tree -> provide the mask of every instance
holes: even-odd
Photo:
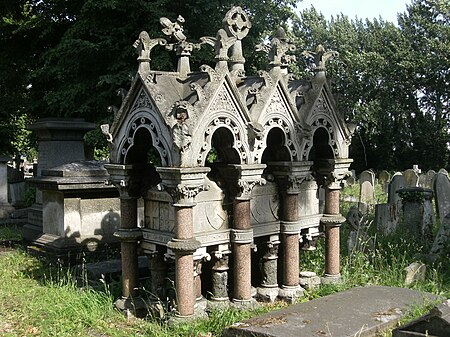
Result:
[[[355,160],[353,167],[359,171],[367,168],[399,170],[419,163],[423,169],[446,167],[449,154],[448,143],[448,77],[450,66],[448,61],[449,49],[448,16],[450,12],[448,3],[437,0],[424,1],[414,1],[408,8],[408,12],[400,15],[400,28],[381,19],[363,21],[359,19],[351,20],[340,14],[329,22],[313,8],[303,11],[294,23],[294,35],[300,38],[304,49],[313,49],[319,42],[327,48],[339,51],[339,57],[328,65],[327,69],[337,95],[340,110],[348,121],[356,123],[357,127],[351,148],[351,155]],[[304,75],[307,64],[303,61],[298,64],[298,71]]]
[[[5,3],[0,44],[0,48],[3,52],[0,70],[1,88],[6,90],[1,102],[0,123],[7,130],[11,114],[28,114],[32,120],[41,117],[82,117],[89,121],[101,123],[113,117],[106,109],[111,105],[120,105],[120,100],[116,93],[118,88],[127,88],[137,69],[136,56],[132,44],[142,30],[146,30],[152,37],[161,36],[159,18],[165,16],[173,20],[180,14],[185,17],[185,32],[190,41],[197,41],[201,36],[210,35],[214,36],[221,25],[224,14],[234,5],[240,5],[250,14],[253,26],[248,37],[244,42],[244,49],[253,46],[253,41],[260,39],[279,22],[285,22],[291,17],[295,0],[270,0],[263,3],[247,0],[235,1],[207,0],[194,0],[179,2],[164,0],[131,0],[127,1],[109,0],[98,1],[94,0],[21,0],[16,2],[9,0]],[[170,70],[175,68],[174,56],[165,52],[152,54],[152,68]],[[193,67],[206,62],[205,58],[214,52],[205,49],[192,57]],[[0,152],[14,151],[8,141],[0,146]],[[257,61],[257,56],[253,52],[247,53],[249,66]],[[3,140],[11,138],[9,133]]]

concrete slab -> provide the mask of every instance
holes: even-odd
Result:
[[[403,288],[379,286],[368,286],[355,288],[307,302],[294,305],[284,309],[261,315],[233,325],[224,330],[224,337],[262,337],[319,336],[323,337],[374,336],[378,332],[395,326],[401,317],[405,315],[416,306],[421,306],[439,299],[436,295]]]

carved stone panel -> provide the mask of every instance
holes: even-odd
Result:
[[[150,191],[145,199],[145,208],[144,212],[145,216],[145,228],[153,229],[155,230],[174,233],[175,225],[175,212],[173,207],[171,204],[171,199],[170,195],[164,192]]]
[[[272,182],[267,182],[267,184],[260,186],[255,186],[252,192],[252,198],[250,202],[251,212],[251,224],[254,225],[267,223],[271,223],[278,220],[278,213],[279,203],[278,192],[276,184]]]

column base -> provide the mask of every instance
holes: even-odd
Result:
[[[299,298],[303,296],[304,290],[301,286],[285,286],[283,285],[279,290],[279,297],[289,302],[292,302]]]
[[[201,299],[196,299],[196,301],[194,305],[194,314],[196,317],[205,317],[207,316],[206,313],[208,302],[206,299],[207,298],[202,297]]]
[[[228,298],[223,299],[219,300],[215,299],[211,298],[213,299],[207,301],[207,305],[206,310],[208,312],[216,311],[217,310],[221,311],[230,308],[231,304]]]
[[[321,278],[321,284],[325,285],[338,284],[342,283],[342,278],[340,274],[330,275],[331,274],[326,274],[322,277]]]
[[[127,318],[141,318],[145,317],[148,313],[148,304],[144,301],[142,297],[138,296],[139,297],[123,297],[118,299],[114,304],[117,309],[123,313],[124,313]]]
[[[247,300],[233,299],[231,300],[230,306],[231,308],[242,309],[246,310],[253,309],[257,308],[259,305],[257,301],[253,298]]]
[[[279,295],[279,289],[277,285],[276,285],[271,287],[265,286],[267,287],[263,286],[257,288],[257,298],[262,301],[267,302],[274,302],[277,298]]]

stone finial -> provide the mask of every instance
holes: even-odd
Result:
[[[171,22],[168,18],[164,17],[160,18],[160,22],[163,27],[162,32],[167,36],[168,42],[165,47],[169,50],[174,50],[179,57],[177,69],[178,73],[183,76],[190,72],[190,67],[189,58],[193,49],[200,49],[200,44],[196,44],[185,41],[187,39],[183,32],[183,25],[185,21],[183,17],[180,15],[175,22]]]
[[[231,70],[244,70],[245,59],[242,52],[242,45],[241,41],[248,33],[252,25],[247,15],[241,7],[236,6],[226,13],[225,17],[223,20],[225,30],[228,34],[228,36],[234,36],[236,39],[231,48]]]
[[[151,39],[146,31],[142,31],[139,35],[139,38],[134,42],[133,47],[137,49],[139,55],[137,59],[139,63],[139,73],[143,74],[150,71],[150,63],[151,59],[150,57],[150,53],[153,48],[158,45],[167,45],[167,40],[160,38],[155,39]]]
[[[215,38],[211,37],[204,37],[200,38],[201,43],[205,43],[210,45],[215,48],[216,70],[222,69],[227,67],[227,63],[229,59],[228,55],[228,51],[233,44],[237,41],[237,37],[233,35],[229,36],[225,29],[219,29],[217,33]]]
[[[289,63],[296,61],[295,55],[287,55],[287,52],[294,52],[296,49],[295,45],[286,37],[286,33],[284,29],[280,27],[273,36],[271,40],[270,45],[263,44],[263,43],[256,46],[256,51],[263,51],[268,53],[268,57],[273,70],[274,72],[281,70],[283,74],[287,74],[287,68]]]
[[[337,57],[339,55],[338,52],[330,50],[331,51],[326,51],[324,47],[322,47],[324,46],[319,44],[314,52],[310,51],[304,51],[302,54],[307,57],[314,59],[315,68],[314,69],[315,72],[325,72],[326,68],[326,61],[331,58],[333,57]]]

